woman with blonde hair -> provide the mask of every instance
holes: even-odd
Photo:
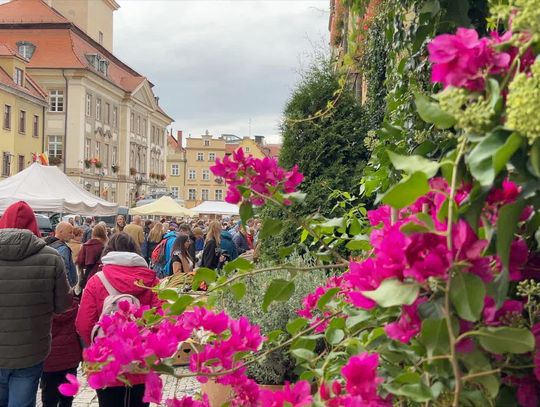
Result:
[[[81,289],[84,289],[89,278],[97,272],[101,263],[102,252],[108,240],[106,228],[99,224],[92,229],[92,238],[83,245],[78,255],[76,264],[83,270],[79,285]]]
[[[219,264],[222,260],[221,249],[220,245],[221,243],[221,224],[217,221],[212,221],[209,226],[206,237],[202,257],[202,261],[201,266],[207,268],[214,269],[218,268]]]
[[[157,222],[156,222],[153,227],[150,231],[148,235],[148,240],[147,244],[148,250],[148,257],[150,258],[155,248],[162,240],[165,232],[161,223]]]

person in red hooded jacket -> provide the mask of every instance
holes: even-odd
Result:
[[[118,232],[111,237],[104,251],[101,261],[103,265],[102,271],[106,279],[118,292],[132,295],[139,299],[141,305],[148,305],[152,307],[160,306],[161,302],[153,291],[136,285],[136,281],[142,281],[145,287],[152,287],[158,284],[159,280],[154,271],[148,268],[146,261],[140,254],[138,246],[130,236],[123,232]],[[100,317],[105,299],[109,294],[98,275],[94,275],[89,279],[83,292],[80,307],[76,321],[76,327],[78,332],[85,344],[90,344],[92,331]],[[141,407],[150,405],[143,402],[145,375],[132,375],[127,378],[133,386],[127,387],[120,382],[114,386],[97,390],[98,399],[100,407]]]

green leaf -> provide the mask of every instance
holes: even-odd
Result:
[[[169,309],[169,310],[172,315],[178,315],[182,314],[185,310],[194,300],[194,298],[188,295],[182,295],[174,304],[173,303]]]
[[[266,219],[264,222],[262,227],[259,233],[259,238],[263,239],[267,237],[268,236],[273,236],[277,234],[281,229],[284,223],[280,220],[274,219]]]
[[[284,332],[282,330],[278,329],[270,332],[266,335],[268,339],[269,342],[273,342],[277,340]]]
[[[267,311],[270,304],[274,301],[287,301],[291,297],[294,292],[295,288],[294,282],[281,279],[274,279],[270,284],[265,294],[263,301],[262,307],[265,312]]]
[[[365,235],[356,235],[353,239],[348,241],[346,245],[346,248],[350,250],[370,250],[371,246],[369,241],[369,237]]]
[[[426,96],[420,93],[415,93],[415,101],[417,110],[420,116],[425,122],[429,123],[433,123],[437,128],[442,129],[447,129],[452,127],[456,123],[456,119],[451,115],[443,111],[436,102],[432,100]]]
[[[407,384],[400,386],[396,383],[391,383],[385,386],[384,386],[387,391],[398,396],[403,396],[416,402],[420,403],[428,401],[433,399],[433,396],[429,387],[428,387],[422,382],[418,382],[420,383]]]
[[[200,285],[203,281],[209,284],[210,283],[214,282],[217,278],[217,274],[214,270],[207,268],[201,267],[196,270],[196,274],[193,278],[192,287],[194,291],[198,290],[198,289]]]
[[[250,271],[254,269],[254,264],[248,260],[244,258],[240,257],[238,257],[232,261],[227,263],[224,267],[224,271],[228,273],[229,273],[235,270],[248,271]]]
[[[421,156],[417,155],[408,156],[396,154],[391,151],[387,151],[390,159],[393,165],[396,169],[401,170],[408,174],[411,174],[417,172],[422,172],[429,178],[434,177],[439,169],[439,163],[431,161]]]
[[[468,156],[467,160],[471,173],[478,182],[483,186],[490,186],[493,182],[496,176],[506,165],[508,161],[520,146],[522,142],[521,137],[515,133],[509,134],[507,130],[498,129],[484,137],[480,143],[478,143]]]
[[[521,199],[511,204],[505,206],[500,209],[497,224],[497,233],[496,246],[497,252],[503,267],[502,271],[496,278],[493,284],[495,291],[495,299],[497,306],[501,305],[506,297],[509,283],[509,271],[510,247],[518,224],[519,218],[525,206],[525,202]]]
[[[481,376],[473,379],[470,381],[480,384],[484,389],[486,393],[490,399],[496,399],[497,395],[498,395],[500,386],[500,382],[499,378],[495,375],[487,375],[485,376]]]
[[[286,247],[280,247],[279,250],[279,255],[281,259],[285,258],[289,256],[294,252],[295,248],[294,244],[290,246]]]
[[[328,329],[325,333],[325,338],[329,344],[333,345],[337,345],[339,343],[345,338],[345,334],[343,330],[339,329]]]
[[[308,322],[308,320],[304,318],[300,317],[289,322],[286,326],[286,330],[292,335],[294,335],[301,331],[303,328],[307,326]]]
[[[249,219],[253,218],[254,214],[253,207],[250,201],[243,201],[239,209],[239,213],[243,224],[246,225]]]
[[[246,290],[246,285],[243,283],[238,283],[231,286],[230,285],[230,290],[234,296],[236,300],[240,300],[244,297]]]
[[[417,299],[420,287],[418,284],[402,282],[396,279],[388,279],[383,281],[377,289],[372,291],[363,291],[362,293],[364,296],[373,300],[381,307],[385,308],[402,305],[410,305]]]
[[[450,291],[450,298],[459,316],[463,319],[473,322],[477,321],[480,317],[484,306],[484,300],[486,292],[486,288],[482,280],[477,276],[471,273],[457,271],[453,277],[452,276]]]
[[[320,297],[317,303],[317,308],[322,311],[323,311],[326,306],[340,290],[341,289],[337,287],[329,289],[325,294],[324,294]]]
[[[540,138],[537,138],[534,142],[530,148],[530,152],[529,165],[530,170],[536,177],[540,177]]]
[[[421,337],[421,341],[426,348],[428,356],[430,358],[436,355],[445,354],[449,351],[449,337],[447,324],[445,319],[427,319],[422,322]]]
[[[535,339],[533,335],[529,330],[522,328],[498,327],[484,327],[470,333],[478,337],[480,345],[489,352],[499,354],[509,353],[520,354],[531,352],[535,349]]]
[[[166,289],[161,291],[160,291],[158,295],[159,299],[169,301],[175,302],[179,297],[178,292],[174,289]]]
[[[415,202],[417,198],[429,192],[428,177],[422,172],[415,172],[397,184],[390,188],[382,198],[382,202],[398,209],[403,208]]]
[[[291,354],[297,358],[301,360],[309,361],[313,360],[316,356],[316,354],[310,350],[301,348],[299,348],[291,350]]]

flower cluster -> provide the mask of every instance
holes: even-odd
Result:
[[[265,201],[265,197],[270,197],[277,193],[290,193],[295,192],[297,187],[303,180],[303,175],[298,171],[298,167],[295,165],[291,171],[287,171],[279,166],[275,158],[266,157],[262,159],[256,158],[250,155],[245,155],[243,149],[240,148],[233,152],[232,157],[226,156],[222,160],[217,157],[215,165],[210,168],[214,175],[219,177],[223,177],[227,184],[228,188],[225,200],[230,203],[236,204],[242,201],[243,195],[240,189],[250,191],[249,195],[243,198],[249,198],[254,205],[262,205]],[[286,199],[283,203],[289,203]]]
[[[489,72],[504,70],[508,67],[511,61],[511,56],[505,52],[497,52],[493,46],[496,41],[485,38],[479,38],[478,34],[474,29],[458,28],[456,35],[448,34],[439,35],[428,44],[429,58],[433,64],[432,75],[432,81],[441,83],[445,86],[463,87],[472,91],[478,91],[484,89],[485,83],[485,75]]]
[[[323,384],[320,388],[320,395],[326,406],[330,407],[351,406],[384,407],[388,407],[392,406],[391,400],[385,400],[380,397],[377,392],[378,385],[384,382],[382,378],[377,376],[377,369],[379,362],[379,354],[362,353],[351,357],[341,371],[342,375],[345,380],[345,389],[339,381],[334,381],[331,386]]]

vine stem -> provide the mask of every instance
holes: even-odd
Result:
[[[452,406],[459,407],[459,400],[462,388],[462,381],[461,372],[456,354],[455,346],[457,342],[453,329],[450,308],[450,293],[453,267],[449,271],[448,281],[445,292],[445,317],[449,338],[450,352],[450,356],[449,360],[452,367],[455,380],[454,398]],[[450,253],[453,251],[452,232],[454,209],[454,202],[456,191],[458,167],[464,152],[466,141],[464,137],[458,148],[458,152],[453,166],[451,184],[450,196],[448,198],[448,210],[447,233],[447,246]]]

